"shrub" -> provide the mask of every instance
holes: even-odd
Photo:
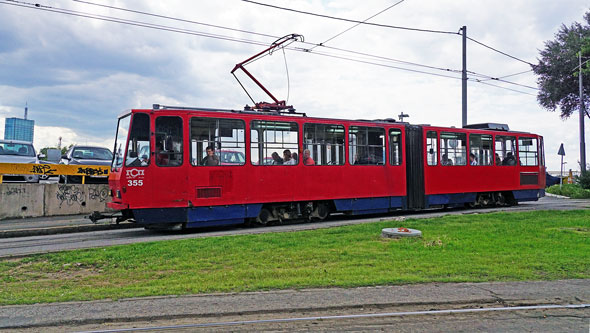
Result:
[[[554,185],[546,189],[546,192],[558,195],[566,196],[570,198],[579,199],[590,198],[590,190],[583,189],[580,185],[576,184],[563,184],[560,189],[560,185]]]
[[[590,189],[590,171],[587,171],[581,175],[576,177],[576,182],[584,189]]]

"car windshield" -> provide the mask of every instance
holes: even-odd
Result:
[[[89,147],[77,147],[73,150],[72,157],[76,159],[85,159],[106,160],[112,160],[112,154],[109,150],[105,148]]]
[[[242,152],[226,151],[221,151],[221,159],[222,163],[227,163],[244,164],[245,162],[245,157],[243,153]]]
[[[31,144],[9,143],[3,142],[0,145],[0,155],[5,155],[28,156],[35,156],[35,152]]]

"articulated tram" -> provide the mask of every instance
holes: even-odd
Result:
[[[510,131],[508,126],[500,124],[480,124],[457,128],[410,124],[389,119],[373,120],[348,120],[315,118],[293,112],[166,107],[155,104],[152,109],[133,109],[120,116],[109,183],[112,197],[109,207],[122,211],[123,219],[130,219],[147,228],[189,228],[258,222],[262,224],[277,223],[292,219],[321,220],[336,212],[355,215],[391,212],[395,210],[419,210],[433,207],[511,205],[524,201],[534,201],[544,195],[545,175],[543,137],[532,133]]]

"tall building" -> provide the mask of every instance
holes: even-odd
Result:
[[[34,134],[34,120],[27,120],[28,111],[28,107],[25,107],[25,115],[24,119],[14,117],[5,119],[5,123],[4,140],[19,140],[24,141],[33,142]]]

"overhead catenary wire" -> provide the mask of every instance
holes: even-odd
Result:
[[[535,87],[510,81],[502,79],[503,78],[498,77],[494,77],[487,75],[481,74],[474,72],[470,71],[466,71],[470,74],[481,78],[483,77],[485,79],[479,79],[480,82],[485,81],[493,80],[498,82],[502,82],[513,85],[519,86],[530,89],[535,90],[541,90],[537,87]]]
[[[383,13],[396,6],[400,4],[406,0],[401,0],[397,2],[382,10],[366,19],[362,21],[362,23],[357,23],[343,31],[337,34],[321,43],[317,44],[311,48],[310,47],[310,51],[319,46],[323,46],[327,43],[336,38],[349,31],[363,23],[366,23],[369,20]]]
[[[461,80],[461,77],[458,77],[447,75],[435,73],[412,69],[395,66],[367,61],[358,59],[349,58],[332,54],[328,54],[323,52],[313,52],[309,54],[319,55],[333,58],[346,60],[355,62],[390,68],[402,70],[411,72],[418,73],[435,76],[456,79]]]
[[[404,0],[400,0],[392,5],[364,20],[365,21],[360,21],[351,27],[321,43],[308,43],[314,45],[306,51],[311,51],[319,46],[325,47],[331,49],[375,58],[379,60],[390,61],[397,63],[450,72],[460,72],[459,70],[455,70],[433,66],[425,65],[387,57],[383,57],[366,53],[327,46],[324,44],[363,23],[402,3]],[[244,30],[205,23],[192,20],[182,19],[169,16],[151,13],[119,7],[94,3],[89,1],[79,0],[72,0],[72,1],[91,5],[113,9],[145,15],[188,23],[196,24],[211,27],[232,31],[256,35],[273,38],[279,38],[272,35]],[[503,80],[502,82],[521,86],[532,89],[539,89],[537,88],[523,85]],[[485,75],[488,80],[495,80],[499,81],[502,79]],[[474,40],[472,40],[480,44],[486,45]],[[529,70],[525,72],[532,71],[533,70]]]
[[[507,90],[523,94],[533,96],[537,96],[537,95],[510,88],[492,84],[487,82],[484,82],[480,80],[476,79],[474,79],[475,82],[486,85],[490,86]]]
[[[516,76],[524,74],[531,72],[533,72],[533,69],[529,69],[529,70],[519,72],[507,75],[500,76],[496,77],[491,77],[484,79],[481,80],[484,81],[498,79],[504,79],[509,77]]]
[[[267,42],[253,40],[233,37],[217,34],[210,33],[155,24],[134,20],[122,19],[110,16],[93,14],[89,13],[66,9],[57,8],[39,4],[28,3],[23,1],[11,0],[0,0],[0,3],[22,7],[81,17],[98,20],[153,29],[199,36],[204,37],[244,43],[262,46],[268,46]],[[448,72],[456,72],[459,71],[450,69],[420,64],[401,60],[387,57],[377,56],[366,53],[326,46],[326,48],[343,52],[375,58],[381,61],[387,61],[421,67]],[[305,48],[288,48],[286,49],[304,52],[310,52]],[[339,57],[344,60],[347,57]],[[315,45],[310,43],[304,42],[308,44]]]
[[[348,19],[321,14],[288,8],[269,4],[261,3],[256,1],[250,0],[242,0],[242,1],[262,6],[304,14],[309,15],[331,19],[344,21],[386,28],[398,29],[411,31],[433,33],[445,34],[460,35],[460,32],[447,31],[430,29],[423,29],[406,27],[372,23]],[[471,41],[513,59],[524,63],[531,66],[535,66],[533,64],[527,61],[499,50],[475,39],[467,36],[466,38]]]
[[[223,40],[261,46],[267,46],[267,42],[246,39],[204,32],[161,25],[132,20],[118,18],[66,9],[52,7],[35,3],[13,0],[0,0],[0,4],[10,5],[32,9],[36,9],[45,11],[86,18],[153,29],[179,33]],[[303,48],[287,47],[288,50],[304,52],[360,63],[395,69],[428,75],[456,79],[462,79],[459,77],[435,73],[379,63],[332,54],[317,51],[311,52],[307,49]],[[390,58],[371,55],[366,53],[358,52],[325,46],[328,48],[345,52],[350,52],[354,54],[380,59],[386,61],[397,62],[410,65],[424,67],[431,69],[440,70],[457,73],[461,71],[408,62]],[[488,84],[488,85],[526,94],[528,94],[520,91],[499,86]]]
[[[206,23],[192,20],[177,18],[175,17],[152,13],[120,7],[102,4],[92,2],[88,1],[78,0],[72,0],[72,1],[89,5],[112,9],[129,12],[133,13],[138,14],[171,20],[181,22],[194,24],[226,30],[256,35],[266,37],[277,39],[279,36],[255,32],[239,29]]]
[[[250,34],[272,38],[276,40],[281,37],[268,34],[260,33],[239,29],[232,28],[191,20],[183,19],[136,10],[132,10],[120,7],[99,4],[88,1],[76,0],[71,1],[112,9],[150,16],[167,19],[188,23],[190,23],[217,28],[238,32]],[[368,53],[328,46],[321,43],[315,43],[300,41],[299,43],[313,46],[306,51],[311,51],[314,47],[321,46],[330,49],[348,53],[370,57],[373,57],[381,61],[390,61],[396,63],[404,64],[449,72],[460,72],[459,70],[455,70],[439,67],[421,64],[382,56],[374,55]],[[405,0],[402,0],[387,8],[367,19],[374,17],[400,3]]]
[[[492,50],[503,55],[513,59],[524,63],[531,66],[532,68],[535,65],[525,60],[519,59],[521,58],[516,57],[504,52],[497,49],[477,40],[467,36],[466,39],[467,39],[475,43]]]
[[[268,4],[258,2],[250,0],[241,0],[245,2],[254,4],[292,12],[325,18],[361,24],[386,28],[405,30],[411,31],[444,34],[459,35],[459,32],[428,29],[424,29],[407,27],[382,24],[366,22],[338,17],[327,15],[304,11]]]
[[[0,0],[0,3],[10,5],[32,9],[34,9],[62,14],[87,18],[135,26],[159,30],[179,33],[204,37],[243,43],[261,46],[267,45],[267,43],[259,41],[245,39],[203,32],[160,25],[131,20],[109,17],[109,16],[87,13],[71,10],[57,8],[44,5],[28,3],[22,1],[10,0]]]

